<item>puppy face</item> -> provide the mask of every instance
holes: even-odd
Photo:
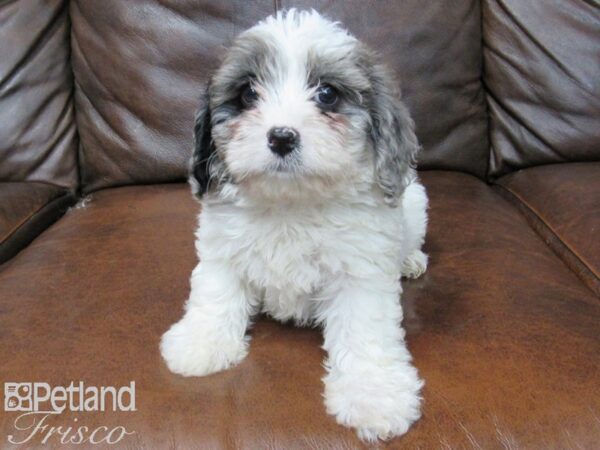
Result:
[[[411,169],[418,146],[411,121],[391,80],[370,51],[340,27],[314,12],[291,11],[267,19],[239,36],[209,84],[206,103],[197,120],[193,173],[199,195],[207,190],[232,185],[258,195],[316,195],[327,192],[332,186],[356,183],[377,184],[383,192],[387,202],[393,205],[409,180]]]

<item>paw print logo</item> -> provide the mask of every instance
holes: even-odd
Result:
[[[6,382],[4,386],[5,404],[5,411],[32,411],[32,383],[24,383]]]

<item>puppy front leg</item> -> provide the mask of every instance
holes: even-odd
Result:
[[[328,413],[334,415],[338,423],[355,428],[360,438],[367,441],[383,440],[405,433],[413,422],[420,417],[420,400],[419,392],[423,384],[411,362],[411,358],[404,341],[404,331],[400,326],[402,311],[399,299],[401,288],[398,280],[379,280],[350,280],[332,300],[324,302],[320,318],[324,323],[324,347],[328,354],[326,366],[328,372],[323,380],[325,385],[325,402]]]
[[[171,371],[186,376],[199,376],[206,375],[226,369],[238,363],[246,356],[249,338],[245,335],[253,308],[252,299],[241,281],[225,261],[203,261],[192,271],[190,296],[185,308],[185,313],[182,319],[176,323],[163,335],[160,347],[163,358]]]

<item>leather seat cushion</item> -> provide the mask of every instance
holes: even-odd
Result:
[[[69,425],[77,416],[79,426],[124,426],[137,433],[123,440],[123,446],[157,448],[363,448],[353,432],[337,425],[322,406],[322,340],[319,330],[292,328],[260,317],[253,329],[250,356],[232,370],[204,378],[185,378],[169,373],[158,352],[159,337],[180,315],[189,290],[189,275],[196,262],[193,236],[198,208],[185,185],[173,184],[117,188],[96,192],[87,207],[72,210],[0,270],[0,379],[15,381],[44,381],[58,386],[83,379],[87,385],[124,385],[135,379],[137,412],[105,413],[63,413],[50,418],[48,425]],[[593,448],[599,441],[600,387],[597,382],[600,347],[600,302],[531,230],[521,214],[491,188],[470,175],[447,172],[426,172],[421,174],[431,196],[430,225],[426,248],[431,258],[429,270],[421,279],[405,283],[403,299],[408,346],[425,381],[423,417],[404,437],[387,444],[391,449],[403,444],[408,448],[496,448],[500,447]],[[0,412],[1,435],[16,434],[12,424],[17,413]]]
[[[25,246],[63,213],[66,207],[74,202],[74,195],[63,188],[43,183],[29,182],[2,182],[0,186],[0,263],[6,261]]]
[[[570,163],[541,166],[515,172],[498,180],[498,184],[506,190],[519,206],[535,229],[583,280],[600,296],[600,219],[600,161],[586,163]]]

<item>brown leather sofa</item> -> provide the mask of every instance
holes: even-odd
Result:
[[[204,378],[184,378],[169,373],[158,353],[159,336],[180,316],[195,258],[193,235],[198,207],[184,182],[191,146],[193,117],[208,76],[234,35],[265,16],[288,6],[313,7],[338,20],[380,52],[399,76],[423,146],[418,167],[431,199],[430,224],[426,245],[431,267],[421,279],[405,282],[403,299],[408,344],[425,383],[423,418],[403,437],[383,445],[389,448],[573,448],[600,449],[600,6],[585,0],[458,0],[453,2],[333,0],[119,1],[11,0],[0,2],[0,260],[0,382],[45,382],[58,387],[81,381],[96,386],[136,384],[136,412],[63,412],[46,418],[47,427],[21,446],[10,443],[31,431],[15,429],[18,412],[0,411],[1,447],[30,448],[40,446],[50,427],[124,427],[132,433],[113,447],[131,448],[362,449],[353,431],[338,426],[322,407],[322,339],[319,330],[294,328],[260,318],[254,327],[250,356],[233,370]],[[56,429],[44,447],[62,448]]]

